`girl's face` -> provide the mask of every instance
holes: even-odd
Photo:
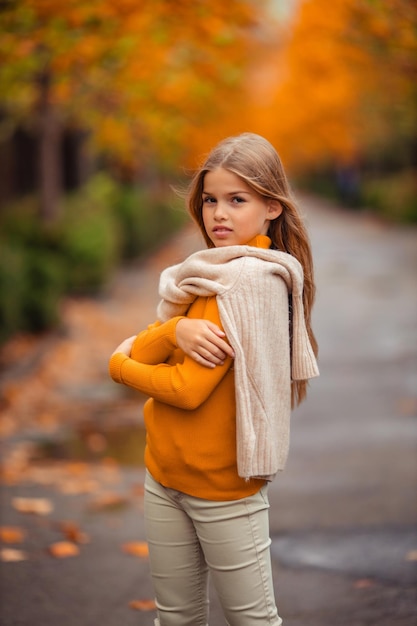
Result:
[[[202,215],[204,226],[208,236],[216,248],[220,247],[245,244],[259,234],[266,235],[270,221],[276,218],[282,211],[282,207],[278,201],[267,199],[251,188],[241,177],[221,167],[205,174],[203,192],[203,202]]]

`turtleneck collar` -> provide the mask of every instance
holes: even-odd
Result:
[[[271,240],[268,236],[259,234],[260,235],[257,235],[249,241],[248,241],[246,245],[256,247],[258,248],[269,249],[271,246],[272,241]]]

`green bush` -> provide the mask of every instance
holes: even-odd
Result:
[[[362,187],[362,196],[364,204],[374,209],[380,214],[389,219],[406,223],[417,223],[417,172],[414,170],[406,170],[401,172],[377,178],[370,178],[364,181]]]
[[[28,248],[21,246],[11,246],[3,241],[0,253],[0,340],[2,341],[15,332],[21,331],[38,332],[55,326],[59,320],[59,303],[65,288],[65,268],[61,258],[55,253],[45,250]]]
[[[63,259],[56,253],[45,250],[30,250],[26,255],[25,279],[25,289],[22,310],[24,320],[23,329],[33,332],[42,331],[57,325],[59,321],[59,304],[65,289],[65,265]]]
[[[25,322],[23,308],[24,293],[26,288],[24,251],[11,246],[4,241],[0,243],[0,341],[2,341],[9,335],[19,330],[23,327]]]
[[[295,181],[297,186],[301,189],[327,197],[352,209],[367,208],[391,221],[407,223],[417,223],[417,173],[413,168],[387,174],[364,174],[358,178],[357,183],[350,190],[342,189],[333,168],[327,168],[299,178]]]
[[[106,177],[98,176],[90,181],[81,192],[74,194],[67,199],[61,226],[60,250],[66,264],[66,271],[67,291],[74,293],[89,293],[94,292],[102,288],[108,278],[111,271],[118,263],[120,256],[120,227],[111,208],[116,196],[116,187]]]
[[[122,257],[127,260],[136,258],[160,245],[171,234],[180,228],[185,222],[187,218],[186,212],[178,207],[171,199],[166,201],[160,198],[155,199],[147,190],[138,187],[132,186],[123,188],[118,195],[114,208],[114,213],[121,227]]]
[[[146,248],[148,244],[147,237],[147,226],[146,222],[147,206],[147,201],[146,194],[133,187],[125,187],[119,195],[113,207],[114,214],[120,225],[121,229],[121,242],[122,248],[121,250],[123,259],[132,259],[138,257]]]
[[[1,211],[0,219],[0,342],[19,331],[37,332],[54,326],[59,322],[59,302],[63,295],[71,293],[80,294],[90,294],[98,292],[104,286],[110,275],[123,259],[136,258],[159,245],[186,220],[185,211],[170,206],[163,200],[154,198],[141,188],[122,186],[102,173],[90,179],[85,186],[64,199],[60,216],[54,223],[45,224],[40,221],[36,197],[23,198]]]

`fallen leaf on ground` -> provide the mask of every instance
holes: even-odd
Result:
[[[69,541],[60,541],[62,542],[57,542],[49,546],[48,550],[51,555],[56,558],[66,558],[78,555],[80,551],[77,545]]]
[[[45,498],[31,498],[17,497],[12,499],[12,505],[14,509],[22,513],[30,513],[40,515],[47,515],[53,511],[53,505],[51,501]]]
[[[149,555],[149,550],[147,542],[130,542],[122,544],[122,550],[126,553],[142,558],[147,558]]]
[[[25,560],[28,558],[26,553],[20,550],[11,548],[2,548],[0,551],[0,560],[4,562],[17,562]]]
[[[66,469],[67,473],[76,476],[89,476],[90,472],[90,467],[86,462],[78,461],[72,461],[66,464]]]
[[[93,493],[97,490],[99,486],[98,482],[92,479],[86,478],[70,478],[61,481],[58,486],[61,493],[68,495],[78,495],[82,494]]]
[[[75,522],[69,521],[64,521],[59,523],[59,527],[62,533],[63,533],[67,540],[76,544],[84,544],[89,542],[90,540],[89,536],[79,528],[79,527]]]
[[[156,609],[156,605],[154,600],[148,599],[144,599],[146,600],[134,600],[130,602],[129,603],[129,607],[136,610],[141,611],[150,611]]]
[[[370,588],[375,586],[375,582],[373,580],[365,578],[366,579],[359,579],[355,581],[353,587],[356,589],[363,589]]]
[[[100,511],[101,510],[108,510],[124,508],[130,504],[129,500],[126,497],[116,493],[108,493],[100,496],[95,499],[91,503],[90,507],[94,510]]]
[[[410,550],[406,555],[406,560],[409,561],[417,561],[417,550]]]
[[[0,528],[0,541],[10,544],[11,543],[22,543],[24,540],[26,535],[25,530],[19,527],[11,526],[4,526]]]

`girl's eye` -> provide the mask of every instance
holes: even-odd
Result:
[[[232,198],[232,202],[238,204],[245,202],[245,201],[242,197],[238,196],[235,196]]]
[[[207,196],[203,198],[203,203],[208,203],[208,204],[217,202],[216,201],[215,198]]]

